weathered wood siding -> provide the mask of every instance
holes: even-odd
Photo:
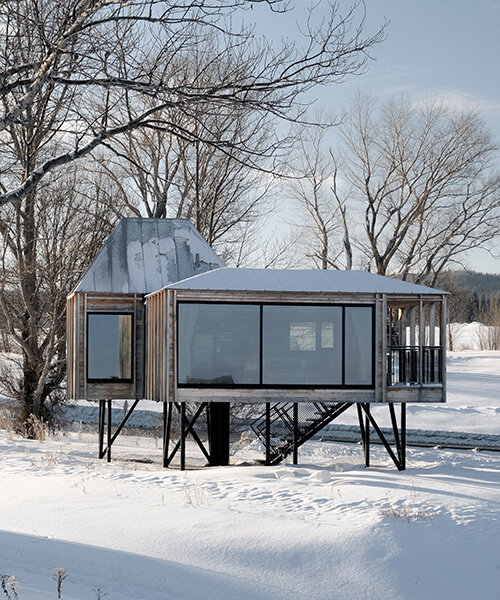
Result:
[[[176,319],[175,292],[168,290],[162,290],[146,298],[146,329],[147,333],[146,354],[146,388],[145,398],[163,402],[175,399],[176,387],[176,329],[175,325]]]
[[[67,369],[68,375],[67,394],[69,399],[135,399],[144,397],[144,319],[143,298],[140,294],[116,295],[80,292],[72,295],[67,301]],[[87,381],[87,314],[93,312],[108,312],[128,312],[134,314],[134,326],[133,349],[134,354],[133,371],[133,379],[132,383],[114,382],[96,383]]]

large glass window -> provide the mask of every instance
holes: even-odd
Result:
[[[251,386],[297,387],[332,386],[373,386],[373,310],[371,306],[335,306],[321,305],[209,303],[179,302],[178,307],[178,384],[182,386]]]
[[[89,313],[87,324],[88,328],[87,349],[87,374],[88,380],[105,380],[115,381],[132,380],[133,348],[133,314],[115,314]]]
[[[372,307],[365,307],[356,306],[352,307],[345,307],[345,385],[368,385],[372,384],[372,348],[373,339],[372,326],[373,312]]]
[[[300,385],[342,385],[342,307],[320,306],[269,305],[263,307],[263,384]]]
[[[178,383],[183,384],[232,385],[259,384],[260,320],[260,307],[256,305],[232,304],[203,304],[179,303],[178,308]]]

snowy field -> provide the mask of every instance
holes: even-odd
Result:
[[[500,351],[462,351],[460,352],[447,352],[447,402],[443,404],[407,404],[407,428],[415,429],[500,434]],[[390,426],[387,407],[374,407],[373,411],[379,423],[384,426]],[[358,424],[356,412],[351,409],[335,422],[351,425]]]
[[[68,575],[62,585],[63,600],[278,600],[290,598],[316,600],[497,600],[500,587],[500,453],[408,448],[408,471],[399,474],[381,446],[372,446],[372,467],[364,470],[360,445],[311,441],[300,449],[300,466],[265,467],[254,464],[264,454],[257,442],[237,446],[231,467],[186,471],[161,469],[161,440],[150,437],[120,436],[113,447],[113,463],[96,460],[97,435],[86,433],[61,434],[43,442],[27,441],[0,430],[0,575],[16,575],[18,600],[45,600],[58,598],[52,570],[64,567]],[[448,403],[444,405],[408,406],[408,427],[500,434],[500,352],[463,351],[448,355]],[[188,465],[203,464],[201,453],[188,444]],[[157,417],[158,412],[144,411],[142,416]],[[356,423],[354,410],[344,418]]]
[[[238,466],[181,472],[159,468],[160,450],[153,438],[121,437],[115,451],[116,459],[110,465],[95,458],[96,436],[73,434],[39,443],[0,435],[1,484],[0,489],[0,573],[15,575],[19,581],[19,600],[46,600],[56,598],[56,582],[50,577],[54,568],[65,568],[68,574],[61,591],[65,600],[97,598],[97,588],[109,594],[108,600],[261,600],[301,599],[346,600],[472,600],[497,600],[500,583],[500,453],[408,449],[408,471],[398,474],[380,447],[373,448],[373,468],[363,469],[360,446],[310,441],[301,452],[301,466]],[[260,448],[249,446],[238,457],[240,461],[260,456]]]

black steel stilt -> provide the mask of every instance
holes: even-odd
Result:
[[[401,470],[406,470],[406,403],[401,403],[401,425],[400,423],[401,431]]]
[[[111,450],[112,440],[111,442],[112,434],[112,400],[107,400],[108,405],[107,408],[107,463],[111,462]]]
[[[399,433],[395,411],[393,403],[389,403],[389,408],[394,437],[398,458],[400,463],[402,463],[402,454]]]
[[[296,401],[293,406],[293,464],[296,465],[298,464],[298,440],[299,436],[298,421],[298,404]]]
[[[365,466],[368,466],[369,466],[369,458],[368,461],[368,465],[367,464],[367,449],[366,434],[366,430],[364,424],[363,415],[360,403],[356,403],[359,423],[360,427],[361,438],[363,449],[363,453],[365,462]]]
[[[270,431],[271,421],[271,407],[270,403],[266,403],[266,413],[265,436],[265,445],[266,457],[265,461],[266,465],[270,465],[271,455]]]
[[[172,415],[172,404],[173,403],[169,402],[164,404],[164,412],[163,410],[164,418],[163,443],[163,466],[168,468],[168,452],[169,448],[171,427]]]
[[[104,455],[104,437],[105,415],[105,400],[99,400],[99,417],[98,426],[99,448],[99,459],[102,459]]]
[[[199,447],[208,462],[210,463],[210,456],[194,428],[195,423],[208,404],[203,402],[189,422],[186,418],[185,407],[184,408],[184,441],[188,434],[190,434]],[[167,430],[168,435],[167,440],[167,455],[164,461],[164,466],[167,468],[181,447],[182,435],[178,441],[175,444],[172,452],[168,453],[169,447],[170,433],[171,425],[168,425]],[[169,411],[169,422],[172,423],[172,407],[176,408],[180,416],[182,422],[183,403],[174,403],[171,403]],[[181,428],[181,435],[182,433],[182,426]]]
[[[392,459],[398,470],[402,470],[401,464],[398,458],[394,453],[383,433],[371,414],[369,404],[362,404],[362,407],[365,413],[378,436],[384,446]]]
[[[168,422],[168,417],[169,403],[165,402],[163,404],[163,421],[162,444],[162,461],[163,467],[166,467],[166,458],[168,454],[167,438]]]
[[[181,471],[185,471],[185,450],[186,428],[186,407],[185,402],[181,402],[181,413],[180,411],[181,418],[181,428],[180,451],[180,467]]]
[[[370,467],[370,405],[367,403],[365,411],[366,415],[365,420],[365,467]]]
[[[230,446],[229,434],[230,430],[230,404],[227,402],[209,402],[207,409],[207,428],[209,447],[209,464],[213,466],[223,466],[229,464]]]

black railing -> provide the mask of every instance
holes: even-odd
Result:
[[[401,385],[414,385],[423,384],[442,383],[442,348],[439,346],[422,346],[422,353],[421,374],[419,357],[420,349],[418,346],[393,346],[388,350],[387,357],[387,380],[388,386]]]

